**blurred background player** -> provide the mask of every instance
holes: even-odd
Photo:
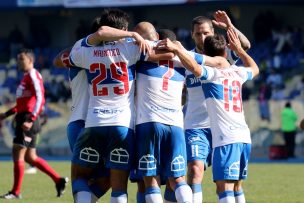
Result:
[[[290,102],[286,102],[285,106],[282,111],[281,114],[281,130],[283,134],[283,137],[285,142],[285,146],[287,153],[288,158],[294,158],[295,156],[294,151],[295,153],[295,139],[297,131],[297,123],[296,123],[298,119],[297,113],[292,109],[291,104]]]
[[[46,161],[37,155],[36,150],[36,144],[37,134],[40,130],[39,116],[45,102],[43,80],[39,72],[34,67],[35,56],[32,50],[28,49],[22,49],[19,53],[17,57],[18,68],[24,72],[24,75],[17,89],[16,96],[16,106],[4,113],[0,114],[0,120],[4,119],[11,115],[15,114],[15,120],[16,124],[15,129],[15,136],[13,142],[12,154],[14,163],[14,181],[13,188],[6,194],[0,196],[0,198],[9,199],[21,199],[21,189],[24,173],[24,161],[36,167],[43,172],[50,176],[55,183],[58,198],[62,195],[68,181],[68,177],[60,177],[58,173],[51,168]]]
[[[186,102],[184,109],[184,118],[185,122],[184,126],[187,151],[187,159],[188,163],[187,182],[191,186],[193,193],[193,199],[194,203],[201,203],[203,200],[203,193],[202,182],[204,174],[204,170],[206,170],[206,166],[212,164],[210,163],[212,148],[212,137],[210,127],[210,122],[206,106],[205,96],[199,79],[196,79],[195,75],[189,71],[186,71],[186,85],[187,89]],[[191,32],[192,38],[195,44],[195,48],[191,50],[197,53],[204,54],[204,41],[206,37],[214,35],[214,30],[213,23],[220,28],[225,29],[231,28],[236,29],[243,46],[246,50],[250,47],[250,43],[244,35],[234,27],[228,15],[223,11],[218,11],[214,13],[214,21],[204,16],[198,16],[193,19],[191,25]],[[229,50],[227,50],[229,58],[236,60],[237,58],[233,52]]]

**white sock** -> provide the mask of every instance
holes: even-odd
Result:
[[[147,188],[146,191],[145,197],[146,203],[163,203],[163,201],[160,188],[154,187],[149,187],[151,188]]]
[[[245,196],[243,192],[243,190],[239,190],[241,191],[236,191],[234,192],[235,202],[238,203],[246,203]]]
[[[201,203],[203,202],[203,198],[202,185],[200,184],[193,184],[191,185],[190,185],[193,195],[193,203]]]
[[[219,199],[219,203],[235,203],[235,201],[234,192],[232,191],[225,191],[219,194],[218,195]]]
[[[92,194],[90,192],[84,191],[79,191],[81,192],[76,192],[78,193],[74,194],[74,197],[75,203],[86,203],[91,202]]]
[[[228,196],[230,197],[226,197],[219,199],[219,203],[235,203],[235,199],[236,198],[232,197]]]
[[[197,193],[193,193],[193,203],[202,203],[203,201],[203,193],[201,192],[195,192]]]
[[[145,197],[146,203],[163,203],[162,195],[159,193],[158,194],[154,193],[155,194],[146,194]]]
[[[127,193],[121,192],[112,192],[111,194],[110,203],[127,203],[128,201]]]
[[[192,195],[192,191],[189,185],[188,186],[185,182],[181,182],[177,184],[175,190],[175,195],[178,203],[191,202],[191,203],[193,202]]]

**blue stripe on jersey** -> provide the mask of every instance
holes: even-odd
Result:
[[[201,86],[201,82],[199,78],[195,77],[195,75],[193,74],[189,74],[191,75],[187,75],[186,80],[186,84],[187,88],[189,88]]]
[[[219,84],[211,83],[202,83],[202,88],[206,99],[209,98],[215,98],[213,99],[223,100],[224,98],[223,85]],[[229,86],[229,90],[228,96],[229,94],[229,100],[232,100],[232,88],[233,87]]]
[[[81,44],[81,46],[86,47],[93,47],[87,43],[87,40],[89,36],[87,36],[87,37],[82,39]]]
[[[82,68],[76,67],[72,67],[70,68],[69,69],[69,79],[72,81],[77,75],[81,70],[84,70]]]
[[[107,75],[106,79],[102,80],[99,84],[114,84],[121,83],[121,81],[118,81],[112,78],[111,75],[110,69],[107,69]],[[86,73],[89,84],[93,84],[90,82],[101,73],[100,72],[98,69],[95,73],[90,73],[88,69],[86,69]],[[129,81],[130,81],[134,80],[135,72],[135,64],[128,67],[128,73]]]
[[[203,55],[198,54],[194,54],[194,58],[198,64],[202,65],[204,63],[204,59]]]
[[[168,71],[168,67],[163,66],[159,66],[158,63],[148,62],[140,62],[136,65],[138,65],[137,70],[137,72],[143,74],[153,77],[162,78],[167,71]],[[174,67],[174,75],[168,80],[179,81],[184,81],[185,77],[185,73],[186,69],[182,67]]]
[[[202,68],[202,74],[200,78],[203,80],[207,80],[209,75],[208,76],[208,71],[204,68]]]
[[[216,99],[223,100],[223,85],[211,83],[203,83],[202,86],[204,94],[206,99],[209,98],[214,98]]]
[[[251,71],[247,71],[247,80],[252,80],[253,78],[253,73]]]

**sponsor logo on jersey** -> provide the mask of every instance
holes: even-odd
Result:
[[[108,114],[119,114],[123,112],[123,110],[121,109],[106,109],[94,108],[93,110],[93,114],[103,114],[101,115]]]

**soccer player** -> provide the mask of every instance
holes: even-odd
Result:
[[[174,134],[174,132],[164,127],[165,119],[158,120],[159,114],[150,108],[145,108],[150,105],[146,101],[152,101],[149,103],[154,103],[155,107],[161,107],[161,105],[155,103],[155,100],[161,99],[159,102],[169,99],[168,104],[173,101],[173,105],[181,107],[181,105],[178,90],[176,94],[172,94],[172,85],[169,86],[171,91],[161,92],[159,88],[162,85],[161,75],[157,76],[157,73],[164,74],[158,71],[166,70],[168,68],[159,65],[159,62],[155,63],[147,62],[139,62],[136,71],[137,75],[136,82],[136,108],[137,112],[136,127],[136,133],[138,149],[140,151],[140,146],[145,143],[145,133],[143,133],[145,126],[150,125],[153,130],[148,133],[151,135],[157,131],[156,125],[162,126],[167,133],[160,133],[155,137],[167,137],[168,141],[171,135],[173,140],[174,136],[176,136],[178,140],[178,133]],[[172,178],[172,174],[168,173],[167,167],[161,167],[159,164],[157,167],[159,172],[154,173],[158,182],[151,183],[149,179],[147,183],[148,177],[144,177],[146,185],[146,197],[143,195],[142,191],[137,193],[137,202],[158,202],[162,201],[160,190],[160,184],[166,182],[167,175]],[[152,24],[148,22],[142,22],[137,24],[134,30],[142,36],[143,38],[157,43],[159,36]],[[168,37],[173,40],[177,40],[175,34],[169,30],[164,29],[159,31],[162,38]],[[166,189],[165,195],[165,199],[168,203],[172,198],[176,201],[174,192],[168,196],[168,189]],[[145,125],[140,125],[144,123],[137,123],[141,117],[145,118]],[[158,152],[157,149],[154,153],[160,161],[160,148]],[[145,176],[145,172],[143,173],[140,168],[136,171]],[[170,117],[169,113],[162,113],[166,117]],[[183,83],[183,76],[181,76],[179,83]],[[167,57],[165,62],[172,58],[170,53],[171,57]],[[166,160],[161,163],[167,166]],[[165,145],[160,140],[158,144]],[[167,94],[167,98],[163,98],[165,94]],[[139,158],[141,157],[140,152],[139,151]],[[141,181],[137,184],[140,185]],[[164,146],[160,147],[164,149]],[[186,185],[182,187],[188,187]],[[186,194],[179,195],[181,196]]]
[[[155,203],[163,202],[160,189],[161,181],[161,176],[169,178],[170,187],[174,189],[176,198],[178,202],[192,202],[192,193],[190,187],[185,183],[186,165],[186,154],[183,127],[183,115],[181,107],[181,97],[185,76],[185,69],[179,61],[173,58],[172,60],[162,60],[155,62],[140,62],[136,70],[136,113],[136,137],[138,153],[138,171],[144,178],[146,190],[145,199],[147,203],[157,202]],[[153,25],[147,22],[142,22],[135,27],[135,31],[139,33],[145,38],[157,43],[158,39],[158,35]],[[166,153],[166,157],[161,155]]]
[[[36,144],[37,134],[40,129],[39,116],[42,110],[42,108],[45,102],[43,80],[39,72],[34,67],[35,57],[33,51],[29,49],[22,49],[17,56],[18,67],[25,73],[16,91],[16,106],[6,112],[0,114],[0,120],[4,119],[16,113],[15,120],[16,124],[15,131],[15,136],[13,142],[13,147],[12,152],[14,164],[14,181],[13,188],[7,194],[0,196],[0,198],[7,199],[21,199],[21,189],[24,173],[24,161],[36,167],[40,170],[48,175],[55,183],[58,198],[62,195],[68,181],[68,177],[62,177],[48,165],[46,161],[37,155],[36,148]]]
[[[204,93],[199,79],[197,79],[191,71],[186,71],[186,84],[187,90],[186,103],[184,109],[184,121],[185,135],[187,151],[188,170],[187,173],[187,183],[191,186],[193,193],[193,199],[194,203],[201,203],[203,200],[203,193],[202,182],[205,169],[206,171],[206,166],[211,164],[210,163],[212,148],[211,132],[210,127],[210,122],[207,111]],[[192,38],[196,47],[192,50],[197,53],[204,54],[203,46],[204,46],[205,37],[214,35],[214,29],[213,24],[224,29],[232,28],[237,30],[240,39],[244,48],[247,49],[250,47],[250,43],[244,35],[233,26],[227,14],[223,11],[216,11],[214,14],[214,21],[202,16],[195,17],[192,21],[191,30]],[[230,62],[236,61],[237,57],[232,51],[228,50],[228,58]]]
[[[141,48],[148,49],[146,43],[137,33],[126,31],[128,24],[128,16],[124,11],[116,10],[107,10],[101,15],[100,24],[103,25],[98,31],[81,40],[74,45],[70,55],[70,59],[73,65],[87,69],[86,71],[89,84],[89,102],[87,115],[84,130],[75,143],[72,162],[73,193],[75,194],[75,202],[91,202],[91,194],[88,182],[94,169],[105,163],[106,167],[110,169],[110,181],[112,189],[111,198],[110,202],[127,202],[127,187],[129,171],[133,162],[134,138],[134,134],[133,130],[134,124],[134,89],[133,82],[135,75],[135,63],[141,58]],[[114,33],[117,37],[108,36],[105,31],[110,28],[104,26],[109,26],[120,29]],[[139,44],[137,45],[126,40],[114,41],[123,37],[134,37]]]
[[[88,88],[89,86],[86,76],[85,69],[77,67],[72,67],[72,64],[70,63],[69,56],[71,48],[68,48],[59,53],[54,59],[53,63],[56,67],[65,68],[69,68],[69,74],[70,86],[72,94],[72,104],[70,109],[71,113],[67,128],[67,135],[71,151],[73,152],[73,148],[79,135],[81,131],[85,125],[85,120],[87,113],[89,98]],[[109,172],[103,168],[99,169],[96,169],[95,174],[89,182],[89,187],[92,194],[92,202],[95,202],[108,191],[110,187]],[[91,31],[92,33],[98,30],[100,26],[100,18],[98,17],[94,19],[94,20],[91,26]]]
[[[254,61],[245,51],[242,47],[237,35],[236,31],[231,28],[227,31],[230,49],[236,52],[243,62],[244,67],[238,67],[234,65],[225,69],[218,69],[207,67],[201,67],[181,49],[169,42],[162,44],[163,46],[170,47],[169,51],[174,51],[186,67],[190,68],[196,76],[202,80],[202,86],[206,98],[206,102],[211,124],[213,150],[212,163],[213,179],[216,184],[217,193],[220,203],[232,203],[236,202],[241,203],[245,203],[245,197],[241,185],[243,179],[247,178],[248,162],[251,150],[251,143],[250,132],[245,120],[243,110],[241,94],[241,86],[246,80],[250,80],[259,73],[258,67]],[[215,55],[226,56],[225,48],[226,44],[223,36],[208,36],[205,41],[205,53],[212,56]]]

